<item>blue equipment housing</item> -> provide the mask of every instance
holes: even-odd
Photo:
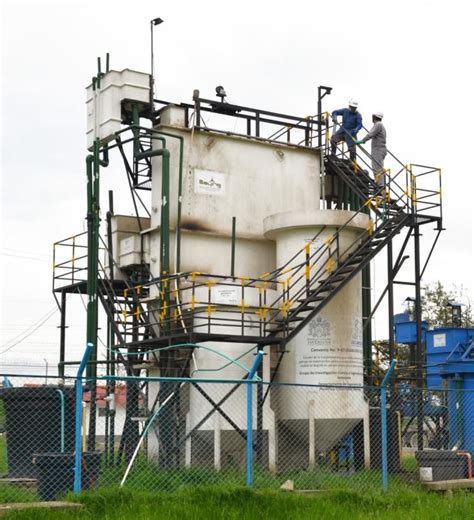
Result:
[[[445,327],[427,331],[426,338],[427,387],[430,389],[439,389],[446,388],[446,384],[443,381],[443,376],[446,364],[462,358],[463,345],[469,342],[474,335],[474,329],[464,328],[459,328]]]
[[[423,334],[423,340],[426,345],[426,378],[427,388],[432,391],[448,389],[449,447],[468,451],[474,454],[474,328],[452,327],[445,327],[428,330],[424,321]],[[411,321],[408,313],[404,313],[395,316],[395,336],[397,342],[410,345],[416,344],[416,323]]]
[[[450,446],[474,453],[474,329],[457,329],[460,331],[459,338],[461,339],[447,357],[445,362],[441,364],[440,375],[447,382],[448,394],[449,438]]]
[[[394,316],[395,332],[396,342],[404,344],[412,345],[416,344],[416,322],[411,319],[410,314],[406,312]],[[422,325],[422,341],[425,342],[425,338],[427,329],[427,322],[423,320]]]

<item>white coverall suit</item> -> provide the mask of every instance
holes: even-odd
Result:
[[[386,183],[384,168],[384,160],[387,153],[386,140],[386,130],[381,121],[377,121],[369,132],[362,140],[363,144],[369,140],[372,140],[371,147],[372,165],[375,181],[379,187],[385,187]]]

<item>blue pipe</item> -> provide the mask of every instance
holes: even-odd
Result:
[[[381,386],[381,418],[382,452],[382,480],[384,492],[388,489],[388,453],[387,430],[387,384],[393,373],[396,365],[396,360],[392,360],[383,380]]]
[[[254,363],[248,374],[247,385],[247,485],[249,488],[253,487],[253,383],[252,381],[261,362],[263,355],[263,351],[258,350]]]
[[[87,364],[93,349],[93,344],[88,342],[77,373],[75,382],[76,386],[75,420],[75,455],[74,478],[74,494],[79,494],[81,490],[81,472],[82,450],[82,437],[81,433],[82,425],[82,401],[83,395],[82,376]]]
[[[61,452],[64,453],[65,449],[65,403],[64,392],[60,389],[56,389],[60,396],[61,408],[61,427],[60,425],[61,434],[60,432],[61,438],[60,442],[61,448]]]

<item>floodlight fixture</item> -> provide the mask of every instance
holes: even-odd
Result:
[[[216,90],[216,96],[221,98],[221,102],[224,102],[225,98],[227,95],[225,90],[223,86],[217,86],[215,90]]]

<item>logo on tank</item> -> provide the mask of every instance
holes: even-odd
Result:
[[[328,341],[330,343],[331,335],[331,326],[329,321],[325,319],[320,316],[318,316],[309,322],[308,329],[308,345],[313,344],[317,342],[319,343]]]

